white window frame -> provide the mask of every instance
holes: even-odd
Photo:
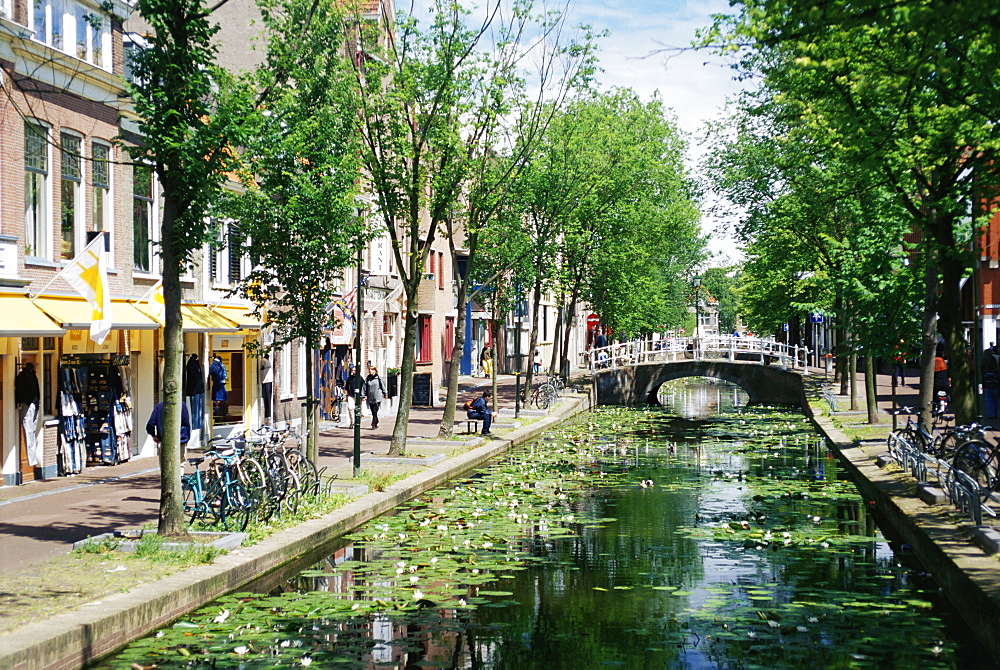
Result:
[[[81,2],[77,0],[27,0],[28,20],[28,27],[32,32],[33,39],[61,52],[110,72],[112,65],[112,39],[110,21],[98,7],[96,2]],[[85,17],[97,17],[101,23],[97,28]],[[82,55],[78,48],[78,40],[81,35],[85,38]]]
[[[305,397],[308,391],[307,386],[306,351],[306,343],[304,338],[297,339],[297,352],[298,356],[297,365],[297,393],[298,397]]]
[[[38,121],[29,119],[24,124],[25,157],[24,164],[25,181],[24,204],[24,243],[26,256],[47,260],[51,260],[52,216],[52,155],[50,137],[51,127]],[[29,125],[40,131],[43,138],[44,168],[30,167],[27,164],[27,148]],[[29,190],[28,175],[39,175],[41,179],[40,200],[35,217],[29,220]]]
[[[145,276],[159,276],[159,256],[155,252],[160,233],[159,218],[160,211],[158,178],[155,169],[151,166],[141,166],[150,170],[151,178],[150,196],[147,201],[146,196],[137,197],[135,190],[135,169],[140,166],[134,165],[132,172],[132,182],[130,200],[130,221],[133,238],[133,246],[131,254],[131,261],[135,274]],[[149,269],[138,268],[135,257],[135,239],[136,224],[135,217],[137,200],[146,203],[147,211],[147,222],[149,245]]]
[[[87,212],[90,229],[97,232],[105,231],[110,234],[106,238],[112,240],[112,245],[109,256],[113,265],[115,257],[113,244],[114,236],[114,197],[113,148],[109,142],[99,139],[92,139],[90,145],[91,168],[90,173],[90,207]],[[105,169],[106,175],[104,181],[98,181],[96,176],[101,165]],[[107,153],[107,159],[98,158],[95,148],[102,147]],[[98,218],[97,205],[99,192],[103,205],[101,214]]]
[[[60,205],[59,220],[60,260],[69,261],[76,257],[85,246],[86,214],[84,189],[85,183],[85,174],[83,162],[85,139],[72,131],[63,130],[60,134],[60,182]],[[67,250],[63,245],[67,241],[63,229],[63,219],[66,209],[65,197],[67,184],[72,190],[71,197],[73,210],[70,237],[71,246]],[[66,168],[70,164],[76,173],[68,176]],[[75,147],[68,146],[73,142],[77,143]]]
[[[291,343],[284,343],[279,350],[279,358],[280,364],[277,371],[277,376],[279,399],[287,400],[292,398],[292,381],[291,377],[292,363],[292,347]]]
[[[12,19],[12,15],[11,0],[0,0],[0,17],[10,20]]]

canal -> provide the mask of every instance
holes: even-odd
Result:
[[[931,578],[881,535],[869,509],[799,411],[744,406],[744,394],[728,384],[689,380],[665,386],[662,409],[600,408],[462,480],[423,495],[388,516],[368,523],[296,575],[267,583],[266,593],[245,592],[231,595],[134,644],[100,667],[270,668],[279,667],[406,668],[926,668],[962,667],[982,657],[964,638]]]

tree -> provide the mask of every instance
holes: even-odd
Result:
[[[161,259],[165,308],[163,392],[164,404],[164,434],[159,453],[161,488],[158,533],[165,536],[185,535],[180,480],[180,442],[182,358],[183,354],[180,275],[191,260],[192,253],[209,239],[208,215],[229,170],[235,167],[235,152],[230,148],[242,145],[242,119],[249,100],[241,89],[216,86],[227,76],[213,65],[215,53],[212,37],[218,28],[209,23],[210,12],[226,2],[222,0],[210,8],[201,0],[136,0],[136,8],[152,29],[148,47],[134,56],[133,67],[136,79],[128,86],[139,118],[140,144],[125,146],[137,163],[153,166],[162,189],[162,212],[159,254]]]
[[[258,313],[267,310],[267,321],[274,336],[268,348],[274,349],[300,338],[305,339],[306,370],[312,370],[312,353],[317,349],[319,334],[331,317],[324,309],[337,295],[344,268],[351,264],[355,249],[367,240],[355,208],[359,170],[357,134],[353,117],[356,112],[353,75],[342,48],[349,30],[341,12],[332,6],[307,0],[259,0],[268,38],[267,60],[246,84],[267,97],[263,110],[248,116],[248,142],[241,153],[244,188],[229,198],[227,211],[238,221],[245,252],[254,260],[254,268],[241,282],[239,291],[256,304]],[[307,374],[306,421],[308,432],[307,455],[317,460],[317,405],[312,374]]]
[[[494,20],[502,13],[499,1],[488,8],[484,22],[474,29],[467,26],[468,13],[456,2],[435,0],[433,20],[426,30],[420,30],[415,19],[404,17],[396,25],[362,26],[362,49],[355,64],[362,110],[357,119],[362,143],[361,158],[375,203],[375,212],[387,230],[406,300],[399,403],[389,453],[398,455],[404,447],[411,403],[419,304],[418,289],[431,247],[455,216],[473,164],[477,163],[493,149],[490,144],[499,114],[510,105],[504,98],[512,91],[513,59],[525,46],[520,43],[531,6],[526,2],[515,3],[511,23],[503,26]],[[488,51],[483,44],[492,31],[501,36],[495,51]]]
[[[991,159],[1000,138],[1000,128],[994,119],[1000,91],[984,84],[1000,72],[1000,23],[996,3],[978,1],[964,4],[961,12],[942,0],[900,2],[887,5],[866,0],[823,5],[802,1],[742,0],[740,17],[726,28],[731,43],[751,46],[739,66],[745,72],[763,73],[766,83],[797,120],[796,136],[806,141],[822,138],[837,148],[843,161],[878,176],[922,233],[929,269],[924,313],[921,402],[929,413],[936,313],[949,350],[957,420],[967,423],[974,415],[972,379],[963,335],[959,284],[973,260],[968,250],[974,229],[968,213],[978,194],[995,192],[1000,176]]]

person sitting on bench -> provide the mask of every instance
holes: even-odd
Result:
[[[467,413],[468,420],[483,420],[483,429],[481,434],[486,436],[491,435],[490,428],[492,421],[492,412],[489,406],[490,401],[492,397],[492,390],[485,390],[482,395],[474,401]]]

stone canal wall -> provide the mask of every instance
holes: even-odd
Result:
[[[977,529],[969,521],[963,523],[949,503],[929,504],[917,497],[918,484],[914,478],[894,466],[878,467],[879,457],[887,451],[886,442],[856,445],[830,419],[805,401],[803,406],[819,430],[827,439],[829,447],[852,475],[864,497],[897,538],[911,546],[915,555],[940,586],[977,640],[990,654],[994,662],[1000,662],[1000,562],[996,555],[989,555],[971,540]]]
[[[568,395],[548,416],[397,482],[380,492],[369,493],[325,516],[276,533],[258,544],[236,550],[218,558],[211,564],[188,569],[178,574],[35,623],[0,637],[0,668],[7,670],[60,670],[80,667],[110,654],[130,642],[227,593],[236,591],[291,562],[317,552],[320,548],[365,522],[430,489],[470,471],[514,446],[526,442],[567,419],[592,407],[592,394]]]

